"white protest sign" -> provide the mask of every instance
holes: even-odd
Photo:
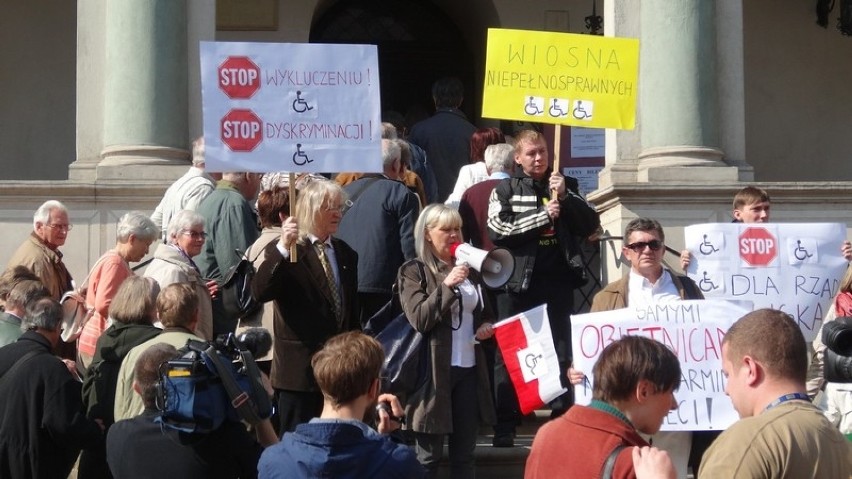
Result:
[[[775,223],[763,224],[712,223],[695,225],[685,228],[685,243],[692,256],[687,273],[696,282],[706,298],[723,298],[752,301],[755,308],[775,308],[790,314],[799,325],[807,341],[814,339],[837,291],[847,265],[841,254],[841,245],[846,235],[845,225],[838,223],[788,224]]]
[[[381,149],[380,97],[377,50],[375,45],[288,44],[201,42],[201,74],[206,168],[211,171],[294,172],[382,172]]]
[[[584,372],[587,378],[582,384],[575,386],[575,400],[577,404],[587,405],[592,399],[593,367],[603,349],[623,336],[645,336],[661,342],[670,348],[679,359],[681,367],[681,381],[676,396],[678,409],[670,412],[662,424],[662,430],[722,430],[737,420],[738,416],[725,392],[726,380],[722,372],[722,358],[721,345],[725,333],[732,324],[751,309],[728,301],[696,300],[651,304],[636,309],[630,308],[571,316],[573,367]]]

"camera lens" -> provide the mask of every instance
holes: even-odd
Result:
[[[827,347],[838,354],[846,356],[852,356],[852,327],[845,321],[836,320],[828,322],[823,325],[822,341]],[[849,318],[839,318],[844,320]]]

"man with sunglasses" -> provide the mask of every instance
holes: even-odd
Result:
[[[665,238],[662,227],[658,221],[648,218],[638,218],[631,221],[626,228],[624,235],[624,244],[622,252],[631,265],[630,272],[621,279],[609,284],[594,297],[591,311],[605,311],[623,308],[637,302],[662,302],[685,299],[703,299],[703,296],[695,283],[688,276],[677,275],[663,268],[662,259],[665,253]]]
[[[627,225],[623,237],[624,244],[622,251],[631,266],[629,273],[622,278],[609,284],[594,296],[591,312],[606,311],[655,303],[662,303],[685,300],[705,299],[694,281],[686,276],[678,275],[664,268],[662,262],[665,251],[665,236],[662,227],[658,221],[650,218],[636,218]],[[654,445],[668,451],[674,463],[680,468],[680,477],[685,477],[687,463],[697,472],[701,454],[717,434],[679,432],[666,432],[654,436]]]

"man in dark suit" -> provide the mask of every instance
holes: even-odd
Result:
[[[431,164],[437,183],[438,202],[445,200],[453,190],[460,168],[470,162],[470,139],[476,128],[459,108],[463,100],[463,84],[457,77],[446,77],[438,80],[433,84],[432,93],[436,111],[433,116],[414,125],[409,136],[408,141],[422,148],[426,153],[426,160]]]
[[[327,339],[341,332],[359,329],[357,297],[357,253],[343,241],[332,236],[337,231],[345,195],[340,186],[330,181],[314,181],[301,190],[295,216],[291,216],[282,224],[280,240],[269,244],[264,250],[265,259],[259,266],[253,282],[253,294],[259,302],[273,301],[277,314],[274,325],[274,356],[271,372],[271,381],[278,397],[281,433],[294,430],[296,426],[320,414],[323,404],[323,397],[314,379],[311,358]],[[295,247],[297,261],[291,262],[291,247]]]
[[[401,149],[395,140],[382,139],[383,174],[366,174],[361,178],[347,185],[345,189],[353,203],[340,223],[339,236],[359,252],[358,272],[359,276],[358,289],[361,325],[365,324],[368,319],[391,299],[393,286],[400,266],[406,261],[416,256],[414,241],[414,225],[419,213],[418,198],[401,181],[405,168],[401,160]]]

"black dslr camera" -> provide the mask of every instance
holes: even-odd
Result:
[[[184,348],[179,350],[180,356],[160,365],[156,405],[161,414],[157,419],[162,425],[184,432],[209,432],[218,428],[225,420],[236,421],[242,420],[252,424],[269,417],[272,412],[272,405],[262,381],[261,374],[254,360],[254,355],[247,345],[233,334],[219,336],[212,342],[189,340]]]
[[[852,317],[839,317],[834,320],[823,324],[822,340],[827,348],[824,354],[824,374],[826,381],[838,383],[852,383]]]

